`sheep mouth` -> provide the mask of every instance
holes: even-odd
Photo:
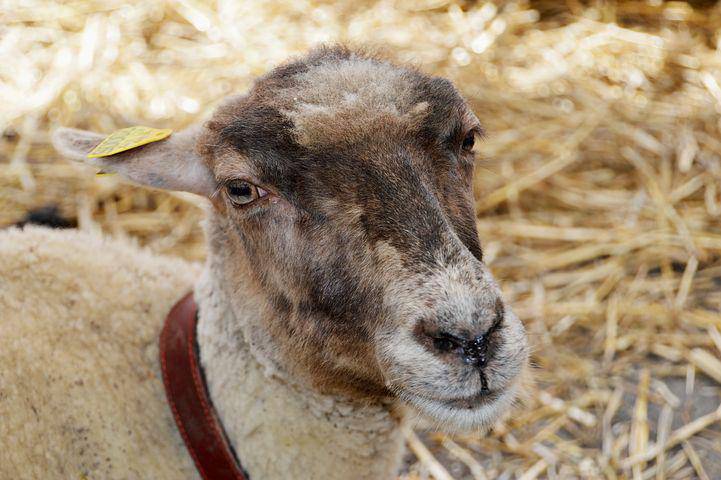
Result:
[[[456,398],[444,401],[444,403],[450,407],[465,409],[472,409],[482,405],[487,405],[497,400],[501,395],[500,391],[481,390],[475,394],[469,396]]]
[[[399,396],[408,405],[419,413],[421,417],[425,418],[442,429],[455,429],[464,431],[479,430],[484,430],[488,428],[502,415],[506,412],[516,398],[517,394],[517,386],[515,383],[504,389],[491,391],[482,390],[472,395],[447,399],[442,399],[406,392]]]
[[[470,410],[481,406],[490,404],[497,400],[501,395],[502,391],[490,391],[486,389],[482,389],[475,393],[470,395],[451,398],[441,398],[420,394],[406,393],[400,397],[412,404],[423,402],[428,402],[432,404],[441,404],[449,408]]]

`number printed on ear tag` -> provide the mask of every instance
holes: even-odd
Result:
[[[142,126],[133,126],[116,131],[112,133],[107,137],[86,156],[92,158],[104,157],[112,155],[167,138],[172,133],[172,129],[158,129]]]

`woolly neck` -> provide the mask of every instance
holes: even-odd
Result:
[[[367,404],[336,396],[321,394],[290,380],[283,370],[252,348],[243,331],[248,322],[247,313],[234,311],[233,305],[243,305],[253,300],[238,297],[243,293],[234,293],[233,302],[223,286],[221,267],[211,255],[194,292],[199,311],[197,336],[201,362],[206,378],[209,395],[230,442],[252,480],[281,479],[392,479],[399,468],[404,449],[398,415],[394,415],[390,403]]]

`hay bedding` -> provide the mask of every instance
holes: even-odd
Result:
[[[486,437],[471,435],[408,434],[413,453],[403,478],[533,479],[538,478],[721,478],[721,135],[721,56],[718,51],[721,7],[697,2],[533,2],[363,1],[339,5],[323,2],[139,2],[132,4],[110,0],[79,2],[5,2],[0,13],[0,132],[0,226],[18,222],[33,208],[56,203],[63,215],[84,229],[101,229],[115,236],[130,236],[157,251],[199,260],[204,256],[199,211],[191,196],[140,189],[60,160],[47,143],[50,128],[62,124],[107,132],[133,123],[178,128],[206,115],[223,95],[245,89],[253,77],[312,44],[334,40],[382,45],[393,56],[456,81],[489,131],[480,147],[476,183],[478,223],[487,259],[532,335],[537,381],[524,406]]]

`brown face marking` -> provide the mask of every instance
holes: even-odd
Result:
[[[240,176],[270,191],[276,203],[239,210],[228,206],[220,195],[214,198],[217,213],[212,221],[233,238],[224,246],[231,251],[227,261],[246,265],[243,270],[265,299],[262,327],[292,373],[307,379],[323,391],[363,397],[388,395],[396,386],[390,377],[388,339],[402,330],[410,332],[424,310],[441,326],[476,335],[491,324],[468,309],[483,311],[484,305],[499,298],[480,262],[482,255],[476,231],[471,189],[474,156],[461,148],[467,132],[480,131],[475,118],[450,82],[341,48],[319,49],[305,58],[280,67],[258,80],[249,93],[222,106],[207,124],[202,153],[221,184]],[[476,385],[467,367],[452,362],[438,367],[427,380],[414,379],[423,388],[452,379]],[[398,368],[398,375],[410,375],[408,368]]]

